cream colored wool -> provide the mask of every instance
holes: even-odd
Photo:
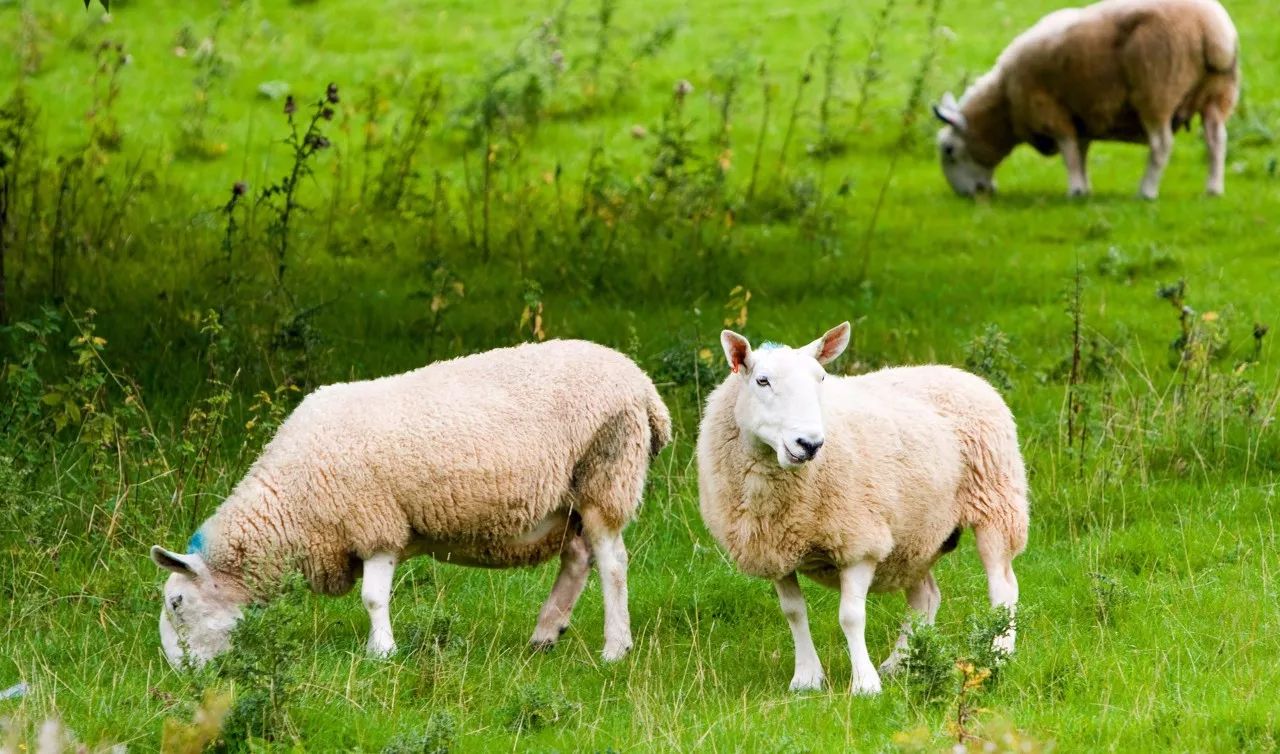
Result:
[[[745,573],[775,581],[797,571],[831,587],[838,586],[838,569],[869,559],[877,562],[872,591],[906,589],[922,580],[941,553],[943,544],[958,526],[997,530],[1007,543],[1009,558],[1025,548],[1028,527],[1027,484],[1013,419],[1000,395],[980,377],[943,365],[888,369],[859,377],[828,377],[822,385],[824,444],[814,460],[796,468],[780,468],[771,449],[754,444],[740,433],[734,412],[744,381],[733,374],[709,396],[698,442],[701,512],[712,534]]]
[[[618,532],[636,514],[650,457],[671,440],[670,416],[648,377],[628,358],[603,346],[581,341],[550,341],[482,353],[375,380],[327,386],[308,396],[292,413],[241,482],[200,530],[204,561],[221,586],[265,598],[286,570],[299,566],[315,591],[336,596],[350,590],[363,560],[377,553],[399,553],[399,559],[424,553],[463,564],[502,567],[536,564],[553,556],[576,537],[577,516]]]
[[[1077,171],[1073,163],[1078,160],[1079,184],[1073,176],[1073,193],[1088,192],[1084,166],[1089,142],[1101,140],[1149,143],[1167,159],[1169,144],[1163,144],[1162,133],[1188,125],[1195,115],[1201,115],[1212,153],[1218,138],[1225,153],[1225,123],[1235,106],[1239,82],[1237,33],[1226,11],[1216,0],[1105,0],[1086,7],[1065,9],[1049,14],[1013,41],[999,57],[993,69],[978,79],[958,102],[962,136],[949,145],[989,173],[1019,144],[1028,143],[1044,154],[1064,153],[1069,171]],[[1210,193],[1221,193],[1221,166],[1211,165]],[[954,123],[945,106],[936,110],[943,121]],[[1155,173],[1156,186],[1144,185],[1144,194],[1158,186],[1159,170]],[[940,137],[946,168],[946,139]]]

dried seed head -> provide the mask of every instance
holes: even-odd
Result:
[[[674,92],[677,99],[684,99],[689,94],[693,92],[693,86],[687,79],[681,79],[676,84],[674,88]]]
[[[237,197],[245,195],[247,192],[247,184],[242,181],[238,181],[233,185],[232,192],[233,196]]]
[[[322,118],[326,120],[332,120],[335,114],[333,108],[325,107],[321,113]]]
[[[326,89],[326,101],[330,104],[338,104],[340,100],[336,83],[330,82]]]
[[[296,113],[297,107],[294,97],[291,95],[287,95],[283,111],[287,116],[291,116]]]

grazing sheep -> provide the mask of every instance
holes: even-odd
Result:
[[[1014,40],[999,57],[994,68],[975,82],[958,103],[949,92],[933,110],[945,124],[937,136],[943,171],[952,188],[961,196],[994,191],[993,169],[1020,143],[1029,143],[1043,155],[1062,153],[1068,174],[1070,195],[1086,195],[1090,190],[1085,161],[1092,141],[1121,141],[1148,144],[1151,151],[1139,194],[1154,200],[1173,145],[1173,133],[1199,113],[1208,150],[1207,194],[1222,195],[1227,141],[1226,121],[1234,109],[1239,85],[1237,32],[1226,10],[1215,0],[1105,0],[1089,6],[1052,12]]]
[[[864,642],[867,591],[905,590],[910,608],[931,624],[941,597],[930,570],[939,557],[956,546],[961,528],[973,528],[988,580],[990,602],[1015,610],[1018,591],[1011,561],[1025,546],[1028,524],[1025,472],[1010,411],[996,391],[979,377],[947,366],[898,367],[856,377],[828,377],[822,367],[840,355],[849,341],[847,321],[801,349],[768,345],[754,352],[745,338],[726,329],[720,338],[733,372],[709,397],[697,442],[702,514],[711,532],[744,573],[773,580],[796,646],[792,690],[820,689],[825,678],[811,638],[797,573],[840,591],[839,619],[853,661],[852,691],[877,694],[882,683]],[[890,673],[904,657],[912,623],[906,621],[895,649],[880,669]],[[1013,626],[995,641],[998,649],[1013,652]]]
[[[605,613],[605,660],[619,660],[631,646],[626,584],[627,556],[620,531],[637,512],[651,456],[671,441],[670,415],[647,376],[628,358],[603,346],[581,341],[552,341],[501,349],[431,365],[402,375],[324,387],[307,397],[288,418],[234,491],[193,536],[186,555],[152,547],[152,559],[169,572],[160,620],[162,646],[172,664],[202,663],[227,648],[230,634],[246,603],[270,599],[286,573],[300,571],[316,593],[344,595],[362,575],[362,597],[372,622],[367,651],[379,657],[395,650],[388,609],[395,564],[423,553],[445,562],[494,568],[533,565],[560,554],[560,570],[531,638],[535,646],[550,646],[565,629],[594,559],[601,575]]]

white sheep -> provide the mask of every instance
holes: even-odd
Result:
[[[854,693],[878,693],[882,683],[864,642],[867,591],[905,590],[910,608],[931,624],[941,598],[930,567],[956,544],[962,528],[972,528],[987,575],[991,603],[1015,610],[1019,589],[1010,562],[1025,546],[1028,524],[1026,477],[1011,413],[997,392],[978,376],[945,366],[893,368],[858,377],[828,376],[822,367],[840,355],[849,341],[847,321],[801,349],[770,345],[754,351],[744,336],[725,330],[721,341],[733,372],[709,397],[698,437],[698,465],[702,515],[713,535],[743,572],[773,581],[796,646],[792,690],[820,689],[825,678],[811,638],[797,573],[840,591],[839,619],[852,657]],[[904,622],[897,646],[880,669],[890,673],[904,657],[912,623]],[[1013,626],[995,641],[998,649],[1013,652]]]
[[[1211,195],[1223,194],[1227,139],[1226,122],[1236,104],[1239,80],[1237,32],[1226,10],[1215,0],[1105,0],[1092,5],[1052,12],[1014,40],[999,57],[994,68],[975,82],[958,103],[949,92],[934,109],[935,115],[946,124],[937,135],[943,172],[955,192],[964,196],[994,191],[993,169],[1018,145],[1027,142],[1044,155],[1062,153],[1068,174],[1070,195],[1085,195],[1091,191],[1085,161],[1092,141],[1122,141],[1148,144],[1150,152],[1139,194],[1155,200],[1173,145],[1173,132],[1200,115],[1209,157],[1206,191]]]
[[[343,595],[362,574],[361,594],[371,620],[368,652],[384,656],[395,649],[388,609],[395,564],[423,553],[445,562],[487,567],[530,566],[560,554],[560,570],[531,637],[535,646],[551,645],[565,629],[594,559],[601,575],[605,614],[605,660],[621,659],[631,645],[626,582],[627,556],[621,533],[638,509],[650,458],[671,440],[670,415],[650,380],[629,358],[602,346],[580,341],[552,341],[497,350],[434,364],[405,374],[320,388],[300,403],[230,495],[194,535],[185,555],[153,546],[152,559],[171,573],[165,585],[159,629],[165,654],[174,665],[203,663],[228,647],[230,634],[247,602],[270,600],[285,574],[301,570],[314,592]]]

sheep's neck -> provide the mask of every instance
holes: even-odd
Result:
[[[1019,141],[1012,127],[1010,103],[998,77],[989,74],[978,80],[965,96],[961,108],[967,122],[965,143],[972,157],[981,165],[992,169],[1010,154]]]
[[[812,471],[816,461],[798,469],[784,469],[779,466],[772,450],[762,450],[758,444],[747,438],[746,433],[741,433],[744,466],[741,504],[744,510],[757,517],[772,515],[788,507],[795,494],[795,489]]]

